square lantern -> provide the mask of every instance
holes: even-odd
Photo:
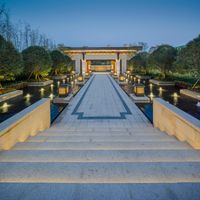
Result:
[[[119,76],[119,81],[123,82],[124,80],[125,82],[125,77],[122,75]]]
[[[63,85],[59,86],[58,93],[59,91],[59,95],[65,95],[69,93],[69,86],[66,84],[61,84]]]
[[[83,76],[79,75],[81,76],[78,76],[77,80],[80,82],[84,81],[83,80]]]
[[[134,84],[133,87],[134,92],[136,96],[144,96],[145,90],[145,86],[142,84]]]

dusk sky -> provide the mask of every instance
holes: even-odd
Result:
[[[125,44],[140,42],[140,41],[147,42],[149,46],[166,43],[176,46],[182,45],[200,34],[200,0],[3,0],[5,1],[0,0],[0,2],[4,2],[10,11],[12,21],[16,22],[20,20],[30,23],[33,28],[39,28],[41,33],[42,32],[46,34],[57,43],[63,43],[67,46],[105,46],[109,44],[112,46],[122,46]]]

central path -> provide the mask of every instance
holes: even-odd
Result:
[[[151,200],[158,199],[162,200],[169,199],[199,199],[200,189],[200,156],[199,151],[194,150],[188,145],[177,140],[154,128],[143,114],[118,85],[108,74],[94,74],[75,97],[67,108],[62,113],[51,128],[40,133],[37,136],[29,138],[25,143],[18,143],[11,151],[4,151],[0,153],[0,200],[15,199],[34,199],[50,200],[56,199],[77,200],[112,199],[116,200],[145,199]]]

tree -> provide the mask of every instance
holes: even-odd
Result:
[[[65,61],[67,69],[66,67],[67,71],[67,73],[71,73],[72,72],[74,68],[74,64],[72,60],[69,56],[65,55]]]
[[[3,80],[14,80],[16,76],[21,74],[23,70],[22,59],[20,54],[14,47],[11,42],[6,41],[0,34],[0,79]]]
[[[153,65],[157,66],[160,70],[162,77],[165,78],[168,72],[172,69],[173,63],[176,60],[177,50],[173,47],[169,45],[160,45],[157,49],[150,54],[149,58],[149,62]]]
[[[52,73],[56,75],[58,75],[63,74],[66,70],[65,71],[66,65],[66,59],[64,55],[65,54],[63,54],[59,51],[57,50],[55,50],[50,53],[52,61]]]
[[[143,52],[139,53],[135,56],[129,61],[129,67],[133,69],[131,71],[133,70],[142,72],[147,73],[148,64],[148,60],[149,54],[146,52]]]
[[[52,63],[50,55],[44,48],[37,46],[32,46],[22,51],[22,52],[25,69],[25,73],[29,75],[28,79],[30,79],[32,77],[36,80],[42,80],[40,79],[46,77],[51,69],[51,67]]]
[[[183,48],[182,47],[178,53],[177,59],[175,63],[174,62],[174,66],[177,70],[181,71],[185,71],[184,72],[189,70],[192,74],[198,77],[200,77],[200,34],[198,37],[191,41]]]

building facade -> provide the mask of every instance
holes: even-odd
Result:
[[[69,56],[73,60],[75,61],[75,69],[76,73],[81,74],[84,76],[86,73],[107,71],[114,73],[118,75],[127,71],[127,61],[131,59],[135,54],[143,48],[139,46],[135,46],[133,47],[97,47],[91,48],[93,47],[72,48],[61,48],[61,50],[64,54]]]

